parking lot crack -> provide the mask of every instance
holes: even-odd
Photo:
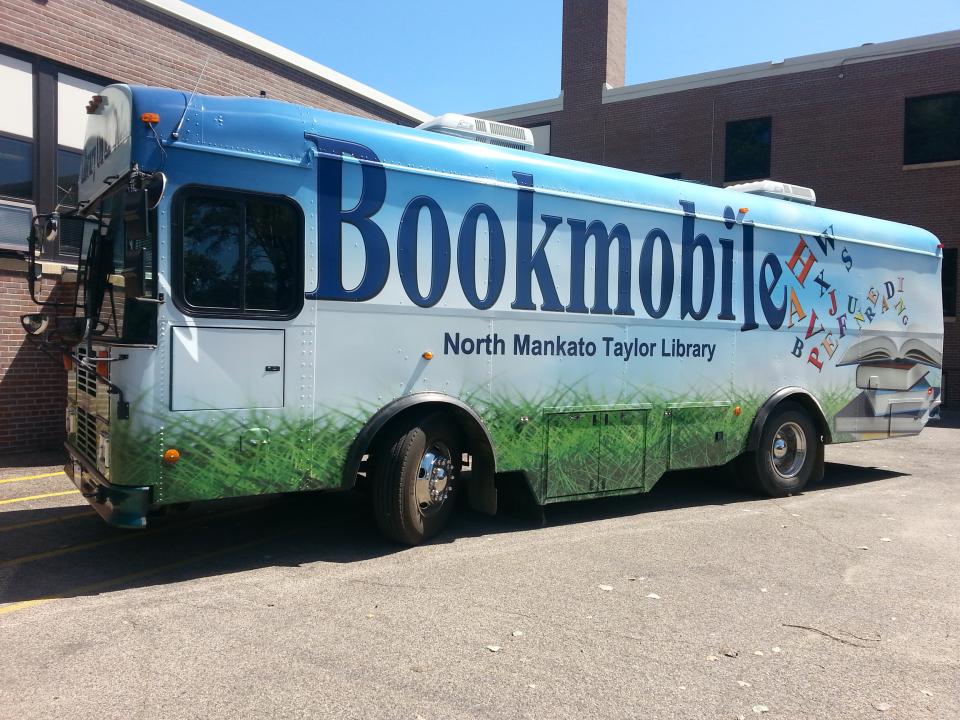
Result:
[[[809,631],[823,636],[846,645],[863,648],[875,648],[881,640],[880,636],[873,638],[865,638],[843,630],[837,631],[849,637],[842,637],[815,627],[805,625],[786,623],[782,623],[783,627],[795,628]]]

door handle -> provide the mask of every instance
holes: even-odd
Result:
[[[279,372],[282,368],[278,365],[267,365],[265,368],[265,372]]]

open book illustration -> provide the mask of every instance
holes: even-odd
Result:
[[[917,338],[909,338],[905,340],[898,346],[895,340],[887,336],[874,336],[861,341],[851,346],[837,363],[837,366],[872,363],[921,364],[938,368],[942,366],[942,353],[926,342]]]
[[[917,338],[907,338],[900,342],[893,338],[881,335],[867,338],[852,345],[838,361],[837,366],[856,365],[856,386],[863,391],[834,417],[834,427],[839,432],[848,432],[861,439],[919,433],[938,395],[939,369],[942,364],[942,353],[925,341]],[[933,380],[928,382],[928,374]]]

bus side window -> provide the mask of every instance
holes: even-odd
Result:
[[[288,318],[296,315],[302,305],[302,214],[294,203],[284,198],[201,188],[189,188],[182,191],[176,206],[174,285],[177,304],[186,313],[195,315]]]
[[[250,200],[246,206],[245,279],[246,308],[273,311],[282,311],[292,306],[295,300],[296,276],[294,244],[299,240],[296,214],[292,213],[290,207],[276,203]]]
[[[197,308],[218,308],[242,310],[240,251],[241,247],[242,203],[227,198],[189,197],[184,201],[184,212],[182,242],[183,266],[183,298],[190,305]]]

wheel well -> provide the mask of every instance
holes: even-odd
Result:
[[[792,402],[798,404],[806,410],[823,439],[823,445],[832,443],[832,437],[828,421],[819,402],[807,391],[801,388],[784,388],[774,394],[761,406],[756,415],[748,439],[747,450],[752,451],[757,450],[764,425],[767,419],[779,405],[785,402]]]
[[[373,452],[379,438],[401,424],[411,424],[419,418],[435,412],[444,412],[454,421],[463,434],[465,441],[465,451],[471,455],[471,466],[468,478],[468,488],[471,504],[475,509],[492,514],[496,509],[496,490],[494,484],[495,464],[495,453],[492,440],[480,416],[470,407],[458,399],[438,393],[420,393],[399,398],[376,413],[358,434],[350,448],[344,468],[343,482],[345,487],[353,487],[363,457]]]

